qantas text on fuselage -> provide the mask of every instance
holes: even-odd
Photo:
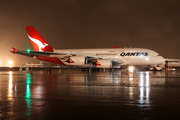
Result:
[[[119,55],[121,56],[148,56],[148,52],[128,52],[126,53],[124,52]]]

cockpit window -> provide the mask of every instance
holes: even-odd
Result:
[[[159,54],[156,56],[161,56]]]

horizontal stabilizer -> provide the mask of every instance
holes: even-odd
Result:
[[[11,48],[15,51],[12,52],[15,54],[18,50],[13,47]]]

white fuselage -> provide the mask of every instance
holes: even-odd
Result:
[[[139,48],[111,48],[109,49],[58,49],[54,49],[54,52],[65,53],[80,55],[94,56],[106,58],[111,58],[111,59],[123,61],[124,62],[118,65],[153,65],[162,64],[164,62],[164,58],[161,56],[156,52],[152,50]],[[51,55],[52,57],[56,57],[60,58],[65,56],[67,55]]]

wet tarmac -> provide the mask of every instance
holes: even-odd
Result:
[[[127,71],[118,70],[114,71],[99,71],[93,72],[81,71],[78,69],[63,69],[60,71],[54,70],[50,73],[44,70],[38,71],[33,71],[33,74],[23,72],[11,71],[0,71],[0,119],[9,119],[7,120],[15,119],[19,120],[24,119],[42,120],[47,119],[55,120],[60,119],[60,120],[69,119],[77,119],[79,120],[84,119],[88,120],[93,119],[131,119],[176,119],[180,119],[180,70],[174,71],[169,71],[166,75],[164,71],[141,71],[143,72],[134,71],[132,74]]]

